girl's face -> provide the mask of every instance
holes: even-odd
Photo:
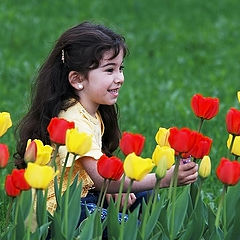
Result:
[[[83,89],[79,92],[80,102],[84,107],[91,115],[95,114],[100,104],[109,105],[113,105],[117,100],[119,93],[119,91],[124,81],[123,66],[123,51],[121,50],[118,55],[118,56],[113,59],[109,60],[113,54],[113,50],[108,50],[110,51],[105,52],[101,61],[100,62],[99,67],[93,70],[89,71],[88,78],[82,81]]]

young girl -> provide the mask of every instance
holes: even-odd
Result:
[[[110,157],[119,145],[120,133],[118,122],[118,114],[116,104],[120,89],[124,83],[123,64],[123,60],[127,53],[127,48],[123,37],[103,26],[94,24],[85,22],[68,30],[60,37],[45,63],[41,67],[33,89],[32,102],[31,108],[19,125],[19,140],[17,145],[16,164],[20,169],[26,167],[23,159],[26,146],[27,139],[38,139],[42,140],[44,144],[51,144],[46,128],[52,118],[57,116],[73,122],[80,132],[85,132],[93,136],[92,140],[93,142],[91,150],[84,156],[78,157],[74,165],[74,170],[73,179],[79,172],[79,181],[83,181],[82,202],[96,204],[99,192],[103,183],[103,179],[97,172],[97,161],[104,153]],[[136,201],[137,193],[150,190],[155,186],[155,174],[148,174],[142,181],[138,182],[135,181],[132,187],[134,193],[130,194],[128,201],[129,208]],[[188,184],[194,182],[197,178],[197,165],[193,162],[180,165],[179,170],[178,185]],[[52,212],[56,206],[52,184],[49,188],[48,209]],[[64,162],[67,151],[65,146],[60,148],[57,159],[57,164],[60,169]],[[168,171],[166,176],[161,182],[159,187],[168,187],[173,172],[173,168]],[[112,181],[108,189],[108,193],[117,193],[119,189],[120,181]],[[130,181],[127,177],[124,184],[124,190],[125,192]],[[72,155],[67,162],[67,170],[72,164]],[[67,179],[68,170],[66,171],[65,182]]]

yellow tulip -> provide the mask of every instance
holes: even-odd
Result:
[[[90,150],[92,145],[92,136],[82,132],[81,134],[76,128],[74,129],[68,129],[66,133],[66,145],[68,152],[82,156]]]
[[[41,166],[35,163],[33,163],[29,162],[25,171],[25,172],[24,176],[27,182],[32,188],[41,189],[46,189],[55,176],[56,176],[57,172],[55,172],[53,168],[49,166]]]
[[[234,140],[234,143],[233,144],[231,153],[233,153],[235,155],[240,156],[240,136],[236,136]],[[229,134],[229,137],[227,141],[227,146],[229,150],[230,146],[232,140],[232,136],[233,135]]]
[[[211,171],[211,161],[209,156],[204,156],[202,160],[201,161],[199,168],[199,176],[203,178],[206,178],[210,175]]]
[[[240,91],[237,92],[238,101],[240,102]]]
[[[167,146],[159,147],[161,146],[157,145],[153,153],[152,158],[152,159],[156,166],[160,163],[159,162],[166,158],[167,162],[167,169],[170,169],[173,164],[174,164],[175,160],[175,153],[174,149],[171,148]]]
[[[37,147],[37,154],[35,163],[39,165],[45,165],[49,163],[51,159],[51,156],[53,149],[50,145],[43,145],[42,141],[37,139],[32,140],[36,143]],[[30,145],[31,141],[31,139],[29,139],[27,143],[27,145],[26,150],[29,145]]]
[[[157,179],[161,179],[166,175],[167,169],[167,157],[165,156],[163,156],[159,162],[158,161],[157,167],[155,171],[155,172]]]
[[[168,141],[169,133],[170,135],[169,129],[163,128],[160,127],[155,137],[155,139],[158,145],[162,147],[163,146],[169,146],[170,148],[170,145]]]
[[[12,123],[10,115],[8,112],[1,112],[0,115],[0,137],[3,136],[12,125]]]
[[[151,159],[149,158],[143,158],[138,156],[134,153],[131,153],[126,157],[123,165],[126,176],[133,180],[141,181],[148,173],[150,173],[154,165]]]

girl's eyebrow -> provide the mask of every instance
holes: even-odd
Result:
[[[107,66],[114,66],[118,64],[115,63],[108,63],[106,64],[100,67],[102,67],[103,68]],[[123,62],[123,60],[121,64],[122,66]]]

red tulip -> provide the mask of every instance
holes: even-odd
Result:
[[[9,153],[7,145],[3,144],[0,144],[0,168],[2,168],[6,167],[6,166],[8,162],[9,157]]]
[[[26,181],[24,177],[25,169],[13,169],[12,172],[12,181],[16,188],[20,189],[21,190],[29,190],[31,187]]]
[[[219,99],[217,98],[208,97],[204,97],[200,94],[196,94],[192,97],[191,102],[191,106],[194,113],[197,117],[204,119],[209,120],[216,116],[219,110]]]
[[[12,175],[8,175],[6,176],[5,185],[5,189],[8,196],[15,197],[19,195],[21,191],[20,189],[15,186],[12,180]]]
[[[196,137],[195,143],[191,150],[187,153],[186,152],[186,157],[192,156],[193,157],[197,159],[202,159],[204,156],[209,155],[212,144],[212,139],[208,137],[203,135],[200,133],[198,133]]]
[[[240,136],[240,111],[234,108],[229,108],[231,109],[227,112],[226,117],[226,124],[227,130],[230,134],[238,136]]]
[[[139,134],[135,134],[127,132],[124,132],[120,141],[120,143],[119,145],[121,150],[124,154],[126,156],[129,154],[134,152],[138,157],[142,152],[144,145],[145,141],[145,137],[143,135]]]
[[[69,129],[76,127],[74,122],[70,122],[62,118],[59,118],[56,117],[52,118],[47,128],[49,135],[51,141],[57,144],[64,145],[65,145],[66,132],[68,128]]]
[[[122,161],[118,158],[114,156],[110,157],[105,156],[107,155],[102,155],[98,161],[97,162],[97,168],[98,172],[103,178],[108,179],[114,180],[116,181],[120,179],[123,173],[123,165]]]
[[[180,154],[189,152],[191,150],[195,143],[196,139],[198,133],[187,128],[183,128],[179,129],[175,127],[171,128],[170,129],[170,134],[168,140],[171,147],[178,153],[180,153]]]
[[[223,183],[229,185],[233,185],[237,184],[240,178],[240,163],[237,161],[230,161],[230,160],[225,158],[221,158],[220,162],[216,170],[216,174],[219,180]]]

